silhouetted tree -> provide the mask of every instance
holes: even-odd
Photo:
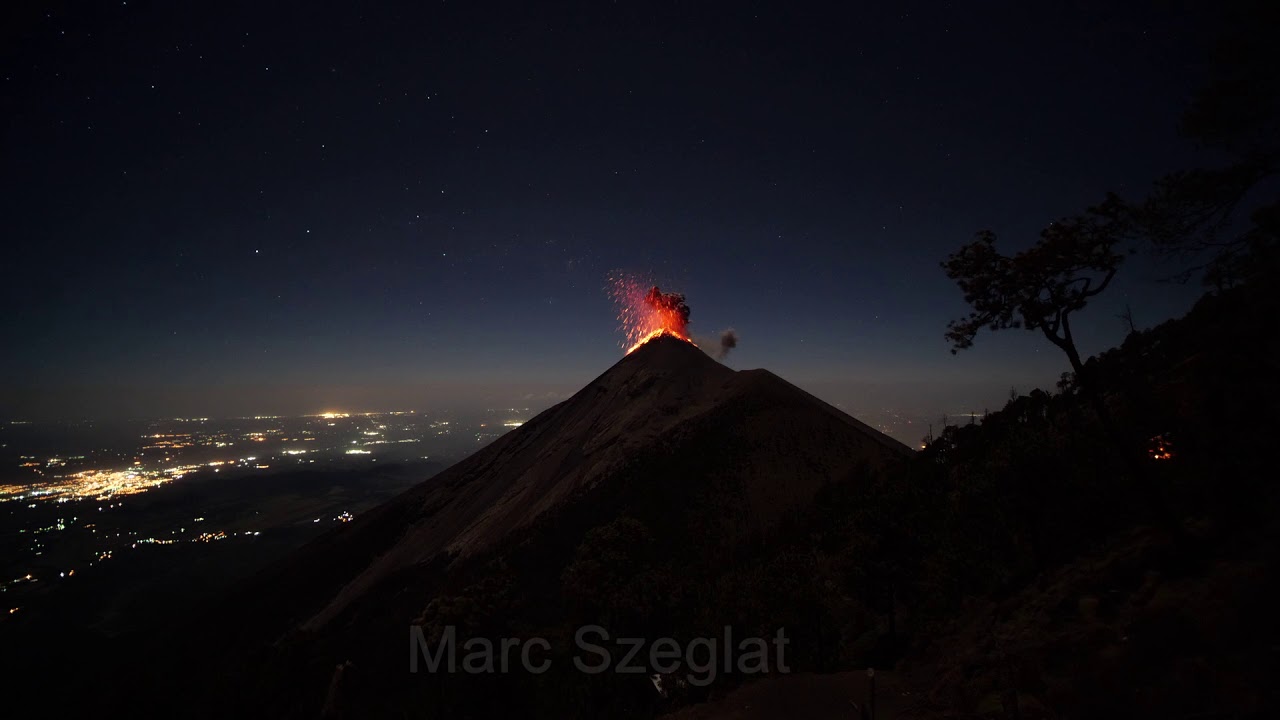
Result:
[[[1000,255],[995,246],[996,235],[990,231],[980,232],[975,240],[949,256],[942,266],[950,278],[956,281],[973,310],[967,317],[950,322],[946,336],[951,341],[953,354],[972,345],[979,331],[1017,328],[1038,331],[1066,354],[1077,377],[1083,379],[1084,369],[1070,325],[1070,315],[1084,308],[1090,299],[1106,290],[1125,257],[1117,249],[1122,240],[1130,237],[1131,230],[1119,199],[1110,194],[1105,202],[1080,216],[1055,223],[1043,230],[1038,244],[1013,256]]]
[[[1127,337],[1136,333],[1137,329],[1132,310],[1129,304],[1126,304],[1124,312],[1117,315],[1117,318],[1122,320],[1125,324]]]

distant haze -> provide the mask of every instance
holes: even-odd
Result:
[[[569,397],[599,373],[584,373],[579,383],[449,383],[397,385],[241,385],[210,388],[183,386],[157,387],[102,386],[46,388],[0,394],[1,420],[60,420],[177,417],[235,417],[259,415],[298,415],[329,411],[365,412],[398,410],[439,411],[469,414],[492,408],[527,408],[530,416]],[[920,423],[938,422],[944,413],[954,421],[963,413],[998,409],[1007,399],[1011,385],[1025,393],[1038,383],[1027,377],[1021,385],[1002,379],[985,382],[956,382],[952,380],[903,380],[884,382],[826,379],[806,379],[779,373],[802,388],[912,446],[925,434],[926,426],[881,427],[887,413],[896,413]],[[1050,386],[1051,377],[1045,377],[1041,386]]]

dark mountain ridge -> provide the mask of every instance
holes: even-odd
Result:
[[[554,623],[566,593],[559,580],[589,532],[624,518],[638,518],[656,555],[671,556],[692,545],[704,563],[729,562],[798,514],[826,484],[856,472],[874,472],[909,458],[908,448],[764,370],[732,371],[681,339],[660,336],[642,346],[572,396],[425,483],[310,544],[290,560],[243,587],[231,604],[253,603],[254,616],[213,618],[213,644],[252,657],[250,676],[235,683],[263,681],[258,701],[284,714],[313,711],[324,698],[334,667],[355,659],[344,685],[355,686],[370,667],[405,677],[403,647],[406,625],[432,616],[442,597],[490,577],[495,564],[515,564],[525,611]]]

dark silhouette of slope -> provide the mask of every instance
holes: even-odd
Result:
[[[1271,718],[1280,706],[1276,644],[1280,619],[1273,606],[1280,591],[1280,502],[1274,477],[1274,409],[1280,405],[1280,336],[1264,330],[1280,310],[1271,278],[1204,296],[1187,315],[1140,332],[1088,362],[1114,420],[1107,427],[1069,382],[1055,394],[1034,390],[978,423],[949,426],[912,461],[910,480],[843,485],[819,498],[807,546],[847,568],[841,573],[872,608],[896,607],[900,640],[894,644],[891,620],[861,653],[856,633],[841,640],[850,655],[832,671],[873,665],[903,692],[890,699],[881,693],[879,718],[1093,718],[1098,717]],[[675,714],[681,718],[769,717],[771,708],[799,709],[807,717],[851,717],[850,703],[864,703],[868,687],[845,673],[765,679]],[[1147,478],[1135,479],[1122,453],[1134,454]]]

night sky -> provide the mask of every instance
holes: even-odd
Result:
[[[860,416],[886,410],[933,416],[1002,406],[1010,387],[1052,386],[1067,360],[1041,337],[1021,331],[979,336],[976,348],[953,357],[943,336],[947,320],[965,313],[963,299],[937,263],[981,228],[996,230],[1006,251],[1029,245],[1048,221],[1078,212],[1110,190],[1140,196],[1159,174],[1189,164],[1193,150],[1176,135],[1176,120],[1202,69],[1196,17],[1110,3],[886,3],[826,11],[752,3],[586,3],[572,10],[465,3],[407,3],[400,10],[322,3],[151,3],[130,1],[98,4],[53,3],[3,21],[3,379],[0,418],[203,415],[547,405],[591,380],[622,355],[605,276],[615,268],[635,272],[688,296],[695,335],[735,327],[742,341],[726,362],[736,368],[765,367]],[[1186,310],[1198,289],[1156,282],[1167,270],[1135,256],[1110,291],[1075,322],[1083,351],[1094,353],[1123,339],[1123,305],[1146,327]]]

